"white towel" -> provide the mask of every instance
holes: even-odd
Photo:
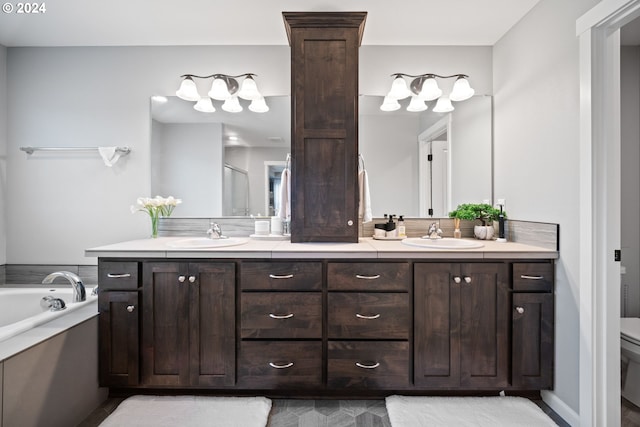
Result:
[[[358,175],[359,191],[359,218],[362,218],[363,223],[371,222],[373,218],[372,214],[371,205],[368,177],[366,170],[361,170]]]
[[[291,220],[291,173],[289,169],[285,168],[282,172],[281,178],[280,189],[280,208],[278,216],[283,220]]]
[[[117,162],[121,155],[121,153],[116,149],[119,147],[98,147],[98,151],[104,162],[107,167],[111,167]]]

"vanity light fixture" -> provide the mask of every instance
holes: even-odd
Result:
[[[254,79],[256,75],[252,73],[247,73],[233,76],[224,74],[214,74],[206,76],[201,76],[190,74],[181,75],[183,79],[179,88],[176,92],[176,95],[183,100],[195,102],[194,109],[203,112],[215,112],[216,110],[211,100],[223,101],[222,110],[229,112],[239,112],[243,110],[238,98],[252,101],[251,105],[249,109],[254,112],[265,112],[269,110],[263,97],[258,90],[256,83]],[[194,79],[213,79],[210,89],[206,96],[200,96]],[[244,78],[241,84],[237,83],[239,78]]]
[[[433,111],[438,112],[446,112],[453,111],[454,108],[451,101],[463,101],[470,98],[476,92],[470,86],[468,80],[468,76],[464,74],[457,74],[445,76],[429,73],[418,75],[412,75],[401,73],[395,73],[390,76],[394,77],[390,91],[384,99],[380,109],[384,111],[394,111],[400,108],[399,100],[412,96],[411,101],[406,110],[415,112],[427,110],[426,101],[438,100]],[[456,78],[451,93],[447,96],[442,96],[443,92],[438,85],[437,79],[449,79]],[[408,85],[405,77],[412,79]]]

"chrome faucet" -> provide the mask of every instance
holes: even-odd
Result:
[[[431,239],[436,239],[440,238],[442,234],[442,230],[438,228],[438,224],[435,222],[429,226],[428,233],[428,238]]]
[[[54,279],[58,277],[63,277],[68,280],[73,288],[73,302],[80,302],[86,300],[86,295],[85,288],[80,277],[73,273],[68,271],[59,271],[50,274],[43,279],[42,284],[49,284],[53,283]]]
[[[210,222],[210,228],[207,232],[207,236],[212,239],[226,239],[227,237],[223,235],[220,226],[216,223],[212,222],[211,224]]]

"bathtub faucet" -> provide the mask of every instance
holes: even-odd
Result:
[[[59,271],[50,274],[43,279],[42,284],[51,284],[55,278],[59,277],[63,277],[67,279],[70,283],[73,288],[73,301],[76,302],[86,301],[86,295],[85,288],[80,277],[73,273],[68,271]]]

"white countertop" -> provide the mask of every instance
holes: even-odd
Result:
[[[196,249],[183,249],[172,247],[175,242],[187,238],[183,237],[163,237],[129,241],[87,249],[84,256],[91,257],[116,258],[283,258],[350,258],[355,259],[398,258],[453,259],[557,259],[559,255],[558,251],[513,242],[501,243],[494,241],[481,241],[485,246],[478,248],[452,249],[434,249],[409,246],[399,241],[375,240],[371,238],[360,238],[358,243],[292,243],[288,241],[269,241],[248,239],[246,244],[224,247]]]

